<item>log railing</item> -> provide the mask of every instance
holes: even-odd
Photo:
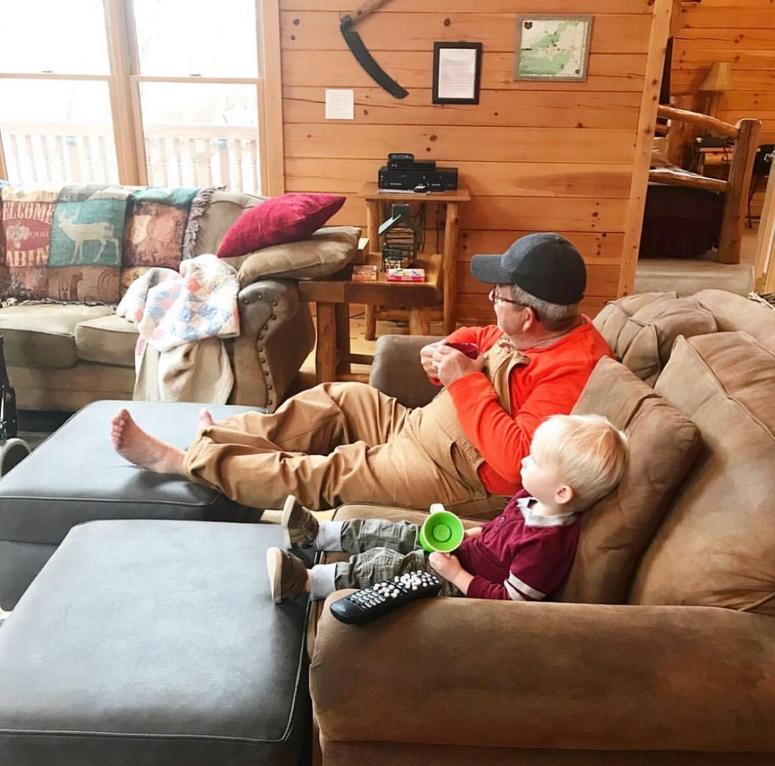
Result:
[[[255,129],[229,126],[166,126],[150,126],[145,133],[145,149],[149,183],[164,186],[190,185],[195,186],[223,185],[231,190],[258,193],[260,189],[258,138]],[[18,183],[119,183],[115,154],[111,145],[113,133],[110,125],[4,123],[2,127],[2,141],[9,178]]]

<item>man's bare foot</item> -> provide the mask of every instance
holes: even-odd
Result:
[[[183,474],[183,452],[176,448],[149,435],[138,426],[126,409],[120,409],[111,422],[111,440],[116,451],[129,462],[151,471],[160,473]]]
[[[206,408],[202,408],[199,413],[198,418],[198,424],[200,429],[208,428],[214,424],[214,419],[210,412]]]

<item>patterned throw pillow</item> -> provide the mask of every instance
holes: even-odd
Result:
[[[242,213],[226,234],[218,250],[218,257],[236,257],[273,245],[300,240],[307,239],[342,207],[346,198],[340,195],[321,193],[289,193],[268,200],[262,204],[251,208]]]
[[[90,301],[112,303],[118,302],[118,280],[122,254],[122,241],[129,189],[99,186],[40,186],[30,187],[7,185],[2,188],[3,213],[2,232],[4,255],[0,269],[0,291],[3,298],[32,299],[51,299],[61,301]]]

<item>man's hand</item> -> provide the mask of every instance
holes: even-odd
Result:
[[[484,355],[480,354],[476,359],[471,359],[461,352],[442,343],[438,348],[434,349],[432,356],[435,374],[444,386],[448,386],[457,379],[469,374],[482,371],[485,361]]]
[[[469,528],[464,531],[464,538],[473,538],[477,537],[482,534],[483,530],[483,526],[479,526],[475,527]]]
[[[457,557],[452,554],[446,554],[438,552],[432,552],[429,557],[429,563],[442,577],[449,581],[453,581],[456,576],[463,571],[460,563]]]
[[[437,366],[434,360],[434,354],[437,349],[444,345],[444,341],[437,341],[423,347],[420,352],[420,360],[422,368],[426,373],[430,380],[435,385],[442,385],[437,375]]]

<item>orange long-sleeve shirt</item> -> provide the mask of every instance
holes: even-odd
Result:
[[[529,358],[528,364],[515,367],[510,376],[511,415],[501,407],[494,389],[483,372],[472,373],[456,380],[448,388],[464,432],[485,459],[477,474],[485,487],[491,494],[512,495],[521,489],[521,461],[529,452],[533,434],[538,425],[550,415],[570,413],[599,358],[613,355],[608,345],[589,320],[548,346],[522,350]],[[504,334],[496,325],[482,327],[461,328],[450,335],[448,341],[476,343],[482,353],[489,350]]]

